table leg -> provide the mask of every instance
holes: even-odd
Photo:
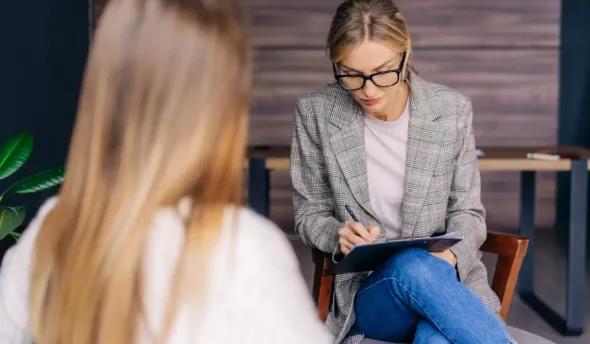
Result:
[[[588,191],[587,160],[573,160],[571,171],[570,209],[569,214],[568,248],[566,282],[566,307],[565,318],[558,314],[534,293],[533,280],[533,271],[534,232],[529,232],[531,228],[531,219],[529,206],[525,205],[521,206],[521,233],[529,238],[529,248],[523,264],[519,281],[519,290],[522,300],[532,308],[549,324],[559,332],[565,335],[578,336],[582,333],[585,304],[584,300],[586,271],[585,270],[586,232],[587,218],[586,211]],[[525,193],[529,197],[535,193],[529,190],[527,186],[523,185],[521,199],[526,202]],[[530,183],[529,177],[523,171],[523,179]]]
[[[565,331],[574,334],[581,334],[583,329],[585,305],[586,254],[587,238],[587,209],[588,183],[587,160],[574,160],[572,163],[570,193],[569,228],[568,233],[567,279]]]
[[[270,184],[269,172],[266,167],[266,163],[265,159],[251,158],[249,160],[249,175],[248,196],[249,206],[254,210],[263,216],[268,218],[270,216],[269,205],[269,195],[270,191],[269,182]]]
[[[528,249],[521,268],[518,284],[519,293],[532,293],[534,281],[534,268],[535,226],[534,222],[535,214],[535,187],[536,175],[535,171],[523,171],[521,174],[520,212],[520,235],[529,238]]]

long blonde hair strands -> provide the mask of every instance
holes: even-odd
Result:
[[[163,207],[174,206],[186,195],[193,200],[193,209],[185,224],[184,242],[173,284],[164,328],[169,328],[176,310],[179,296],[203,292],[203,281],[196,277],[184,278],[187,267],[205,266],[208,250],[218,237],[224,209],[228,204],[241,204],[242,175],[250,81],[250,60],[236,0],[111,0],[99,23],[90,54],[67,164],[67,175],[56,205],[44,220],[36,242],[30,293],[31,324],[37,344],[106,344],[133,343],[138,325],[142,320],[142,260],[154,213]],[[162,342],[166,329],[153,336]]]

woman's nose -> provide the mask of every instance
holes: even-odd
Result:
[[[366,99],[373,99],[376,94],[377,94],[378,90],[377,86],[370,80],[367,80],[362,90],[364,95],[365,95]]]

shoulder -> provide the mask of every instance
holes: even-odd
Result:
[[[223,250],[231,246],[229,243],[229,238],[234,238],[240,250],[243,248],[247,250],[259,247],[263,247],[267,248],[270,246],[275,250],[276,245],[280,246],[288,242],[286,236],[275,224],[251,210],[243,207],[233,206],[227,206],[224,212],[221,229],[221,239],[219,243],[218,248]],[[160,209],[156,214],[153,220],[155,243],[165,238],[167,242],[174,242],[173,247],[181,244],[184,239],[183,237],[184,219],[187,216],[190,209],[190,201],[184,199],[175,207],[169,207]],[[271,241],[273,245],[268,245]],[[171,236],[172,233],[178,233]]]
[[[304,114],[313,114],[317,116],[324,116],[330,113],[336,105],[352,105],[353,100],[347,91],[343,89],[337,84],[332,84],[323,88],[316,90],[301,97],[297,100],[297,111]]]
[[[432,106],[437,108],[437,112],[443,116],[443,117],[461,115],[471,110],[471,99],[457,90],[447,86],[428,81],[413,73],[410,80],[412,91],[412,95],[417,102],[426,101]]]
[[[224,212],[220,233],[220,237],[216,247],[222,255],[235,248],[238,258],[242,255],[245,260],[276,253],[278,251],[283,251],[290,245],[284,233],[273,223],[250,209],[236,206],[227,206]],[[184,200],[179,203],[178,207],[170,207],[159,210],[153,221],[154,231],[152,235],[152,243],[161,248],[161,241],[164,240],[171,251],[175,251],[182,243],[184,239],[184,219],[190,208],[190,202]]]
[[[452,105],[463,106],[472,101],[468,97],[457,90],[448,86],[439,84],[432,82],[419,78],[416,83],[416,87],[422,90],[425,96],[434,97],[438,100],[444,105]]]
[[[23,249],[32,250],[34,244],[34,240],[38,233],[45,218],[55,206],[58,201],[58,197],[54,196],[45,201],[41,206],[34,217],[29,224],[23,234],[15,248],[18,249]]]
[[[281,256],[286,252],[290,252],[291,248],[287,238],[283,231],[277,225],[253,211],[242,207],[229,209],[225,223],[231,223],[232,219],[228,216],[234,216],[235,220],[233,220],[236,225],[237,231],[236,235],[238,247],[238,255],[244,253],[249,257],[253,254],[258,257],[273,256]]]
[[[33,254],[35,239],[45,217],[56,204],[58,198],[51,198],[43,204],[17,243],[7,251],[2,260],[2,265],[0,271],[0,324],[0,337],[4,339],[12,338],[12,342],[16,342],[20,343],[31,342],[31,335],[28,327],[29,319],[27,305],[31,263]]]
[[[312,138],[318,139],[323,134],[332,132],[337,128],[341,128],[357,118],[357,116],[362,109],[349,93],[337,84],[333,84],[303,96],[298,99],[295,111],[293,128],[296,132],[303,128]]]

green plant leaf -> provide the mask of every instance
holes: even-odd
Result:
[[[3,239],[17,229],[23,222],[25,218],[25,207],[0,207],[0,240]]]
[[[16,232],[11,232],[10,235],[11,236],[13,237],[15,241],[18,241],[20,239],[21,235],[20,233]]]
[[[15,183],[6,190],[2,195],[9,193],[18,194],[34,193],[48,189],[59,185],[63,182],[65,173],[65,167],[60,167],[47,170],[23,179]]]
[[[26,162],[32,151],[33,147],[33,136],[28,133],[21,133],[12,137],[0,146],[0,179],[4,179],[11,175],[21,167]]]

